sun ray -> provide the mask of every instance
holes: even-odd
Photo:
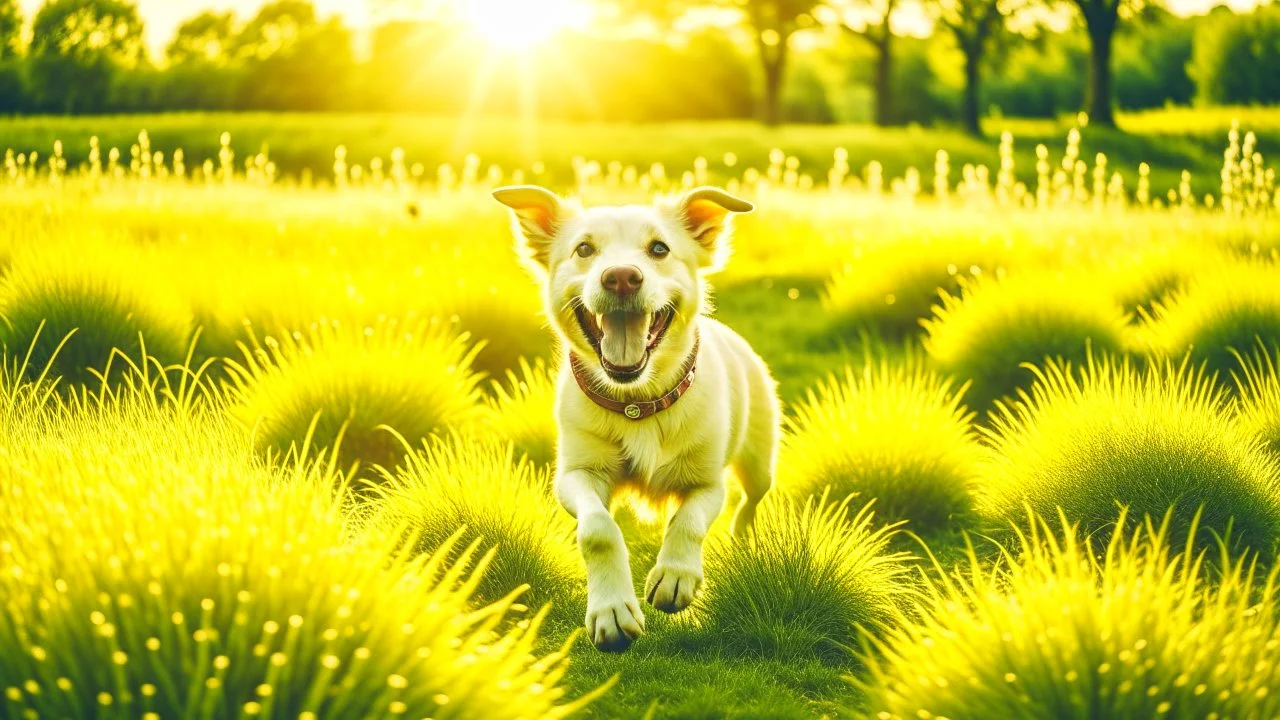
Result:
[[[459,2],[459,9],[464,19],[484,40],[498,49],[513,51],[526,51],[545,42],[563,30],[583,26],[590,18],[591,7],[582,0],[541,0],[534,2],[527,0],[465,0]]]

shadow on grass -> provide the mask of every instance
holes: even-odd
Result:
[[[848,664],[832,664],[814,660],[778,660],[755,657],[739,657],[694,647],[706,643],[679,625],[649,607],[649,632],[625,654],[599,653],[583,636],[578,638],[572,651],[566,683],[578,693],[605,683],[616,674],[620,680],[606,694],[577,716],[583,718],[638,718],[647,714],[656,719],[708,720],[722,718],[778,719],[828,717],[854,717],[858,693],[843,677],[855,669],[851,659]]]

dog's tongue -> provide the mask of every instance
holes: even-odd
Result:
[[[603,315],[601,327],[603,334],[601,342],[601,351],[604,359],[614,366],[625,368],[636,366],[643,361],[647,343],[648,325],[649,317],[647,313],[636,313],[614,312]]]

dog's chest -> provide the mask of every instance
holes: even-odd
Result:
[[[687,441],[668,433],[656,422],[630,428],[619,439],[621,458],[621,476],[619,480],[644,494],[659,497],[689,489],[697,480],[688,461],[691,449]]]

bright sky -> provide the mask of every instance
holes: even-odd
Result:
[[[181,22],[205,9],[234,10],[242,20],[252,16],[265,0],[136,0],[141,15],[145,21],[147,43],[157,56],[161,54]],[[321,18],[340,13],[348,25],[357,30],[368,28],[370,24],[367,0],[312,0]],[[1217,5],[1225,3],[1237,11],[1247,10],[1258,4],[1259,0],[1167,0],[1174,11],[1180,14],[1202,14]],[[43,0],[18,0],[29,20],[42,4]],[[495,0],[452,0],[459,4],[495,2]],[[540,0],[525,0],[531,3]]]

